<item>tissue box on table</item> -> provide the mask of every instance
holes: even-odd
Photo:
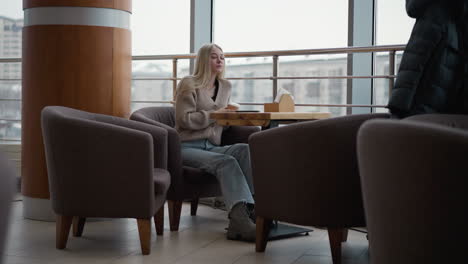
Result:
[[[280,95],[276,98],[279,98],[278,102],[269,103],[265,103],[264,106],[264,112],[294,112],[295,110],[295,106],[294,101],[292,97],[289,93],[284,93]]]

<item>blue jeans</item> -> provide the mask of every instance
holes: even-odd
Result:
[[[230,211],[233,205],[239,202],[255,203],[252,196],[253,192],[252,173],[250,163],[250,153],[248,144],[241,143],[227,146],[215,146],[205,139],[197,140],[182,142],[182,157],[184,165],[201,169],[216,176],[220,184],[222,193],[224,198],[227,210]]]

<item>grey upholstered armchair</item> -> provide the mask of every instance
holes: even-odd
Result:
[[[162,235],[163,227],[163,207],[167,190],[170,184],[170,176],[166,169],[167,159],[167,133],[164,129],[117,117],[91,113],[59,106],[44,107],[42,114],[42,125],[51,198],[53,209],[57,215],[57,248],[62,249],[66,247],[69,230],[74,219],[74,236],[81,236],[86,217],[127,218],[137,218],[141,246],[143,254],[150,254],[151,220],[154,216],[157,233]]]
[[[365,222],[356,154],[356,137],[358,129],[364,121],[375,118],[387,118],[388,114],[367,114],[363,115],[352,115],[315,121],[311,121],[275,128],[257,133],[251,136],[249,140],[251,154],[255,194],[257,223],[256,251],[260,252],[265,250],[270,222],[276,220],[302,225],[326,227],[328,231],[333,262],[337,264],[341,262],[341,243],[347,239],[347,228],[365,226]]]
[[[467,205],[466,177],[468,170],[468,115],[427,114],[414,116],[401,120],[374,120],[367,122],[361,127],[358,137],[358,156],[369,239],[370,263],[388,264],[392,263],[409,264],[462,263],[466,262],[466,242],[463,230],[468,219],[466,215]]]
[[[173,107],[146,107],[136,111],[131,115],[130,119],[156,126],[167,130],[168,136],[168,169],[171,175],[171,185],[167,195],[170,223],[170,227],[172,231],[178,230],[179,226],[182,202],[185,200],[191,200],[191,215],[196,215],[199,198],[220,196],[221,192],[218,181],[214,175],[208,174],[198,169],[186,166],[183,167],[181,155],[181,143],[178,132],[174,129],[175,123],[175,115]],[[222,141],[222,145],[226,145],[236,143],[247,143],[248,138],[251,134],[260,130],[258,127],[236,127],[232,126],[223,132]]]
[[[6,158],[0,151],[0,264],[2,263],[3,253],[4,249],[6,245],[10,212],[11,205],[14,192],[14,172],[10,164],[9,165]]]

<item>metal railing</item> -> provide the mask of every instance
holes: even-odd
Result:
[[[385,46],[353,47],[318,49],[288,50],[245,52],[232,52],[224,54],[226,58],[270,57],[272,58],[272,72],[271,76],[254,77],[228,77],[227,80],[272,80],[272,94],[274,99],[278,91],[278,80],[295,80],[318,79],[389,79],[388,86],[389,94],[394,85],[395,73],[396,52],[405,50],[405,45],[387,45]],[[279,76],[279,58],[285,56],[343,54],[366,53],[375,53],[377,52],[388,52],[389,73],[386,75],[379,75],[357,76],[353,75],[335,76]],[[177,76],[178,68],[178,61],[183,60],[194,59],[197,54],[175,54],[171,55],[159,55],[133,56],[132,61],[172,60],[172,77],[144,77],[132,78],[132,80],[161,80],[172,81],[172,91],[174,96],[177,85],[177,81],[183,79]],[[368,104],[357,105],[359,104],[296,104],[296,106],[340,107],[357,107],[380,108],[385,107],[384,105]],[[0,63],[21,63],[21,58],[0,58]],[[141,100],[132,100],[132,103],[169,103],[172,101],[159,100],[161,101]],[[242,105],[263,105],[263,103],[256,103],[238,102]],[[0,98],[0,101],[21,101],[21,99],[10,99]],[[22,121],[18,119],[6,119],[0,117],[0,121]],[[22,79],[6,79],[2,78],[0,81],[19,81]]]
[[[272,94],[275,99],[278,89],[278,80],[331,79],[389,79],[388,86],[389,94],[394,85],[395,71],[395,63],[396,51],[404,51],[405,45],[388,45],[384,46],[354,47],[319,49],[289,50],[268,51],[246,52],[233,52],[224,54],[226,58],[268,57],[272,57],[272,75],[260,77],[227,77],[228,80],[272,80]],[[286,56],[311,55],[340,54],[368,53],[388,52],[389,58],[389,74],[385,75],[379,75],[357,76],[353,75],[339,76],[278,76],[279,56]],[[173,96],[177,86],[177,81],[182,79],[177,76],[178,61],[184,59],[194,59],[197,54],[175,54],[173,55],[159,55],[133,56],[133,61],[146,60],[144,61],[155,60],[172,60],[173,67],[172,77],[147,77],[133,78],[133,80],[167,80],[172,82]],[[310,106],[333,107],[358,107],[381,108],[386,107],[383,105],[378,105],[372,104],[368,105],[346,104],[296,104],[296,106]],[[168,103],[171,101],[133,101],[131,102],[158,103]],[[240,102],[241,105],[261,105],[264,103],[246,103]]]

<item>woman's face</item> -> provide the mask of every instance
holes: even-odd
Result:
[[[210,60],[211,70],[213,74],[217,74],[222,72],[224,68],[224,55],[222,51],[218,48],[217,47],[213,47],[210,54]]]

